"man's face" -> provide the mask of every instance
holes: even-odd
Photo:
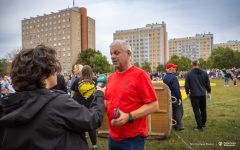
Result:
[[[172,68],[172,73],[175,74],[176,72],[176,68]]]
[[[111,59],[114,66],[114,67],[120,71],[124,69],[124,66],[125,68],[127,64],[130,60],[131,52],[129,50],[127,51],[122,50],[120,45],[119,44],[115,44],[117,45],[112,46],[110,50]]]

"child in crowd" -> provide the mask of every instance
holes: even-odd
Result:
[[[236,76],[234,76],[233,81],[235,86],[237,86],[236,81],[237,83],[237,79]]]

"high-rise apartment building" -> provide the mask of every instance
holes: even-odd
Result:
[[[221,47],[228,47],[234,50],[235,52],[236,50],[240,51],[240,41],[229,40],[229,41],[226,42],[228,43],[224,43],[214,44],[214,48]]]
[[[137,62],[142,66],[144,62],[145,61],[150,62],[152,71],[156,71],[157,66],[160,64],[165,64],[167,61],[168,56],[167,51],[167,38],[166,25],[163,21],[162,24],[157,24],[159,23],[153,24],[147,24],[146,27],[126,30],[117,30],[116,33],[113,33],[113,39],[116,40],[123,40],[130,44],[130,45],[132,49],[131,63],[133,64]]]
[[[69,8],[61,10],[57,12],[51,12],[51,14],[44,14],[43,16],[31,17],[28,19],[24,18],[22,21],[22,49],[37,47],[36,46],[43,43],[48,46],[52,47],[57,50],[57,56],[62,66],[62,73],[72,73],[72,67],[76,62],[78,58],[78,54],[83,51],[89,48],[95,49],[95,20],[87,16],[87,8],[72,7],[74,8]]]
[[[205,60],[210,56],[213,48],[213,34],[210,33],[210,32],[207,34],[196,34],[196,36],[192,37],[181,38],[177,38],[171,39],[168,41],[169,45],[169,59],[170,59],[172,55],[176,55],[180,57],[183,56],[184,56],[192,60],[201,58]]]

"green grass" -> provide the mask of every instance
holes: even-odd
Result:
[[[181,131],[176,131],[172,130],[171,135],[165,140],[146,140],[145,150],[158,150],[162,149],[175,150],[175,149],[179,150],[190,149],[187,145],[189,145],[192,149],[196,150],[228,149],[240,149],[240,94],[240,85],[238,80],[238,86],[233,86],[233,82],[231,80],[228,87],[224,87],[224,79],[214,79],[210,82],[218,84],[214,87],[212,87],[212,99],[207,101],[207,120],[206,124],[207,128],[204,129],[204,132],[193,131],[192,128],[197,126],[194,115],[192,109],[190,101],[186,99],[183,101],[184,115],[182,121],[183,125],[185,126],[185,130]],[[97,140],[101,150],[108,150],[108,139],[104,138],[98,138]],[[218,142],[235,142],[237,146],[219,146]],[[89,145],[91,149],[91,143],[89,139],[88,140]]]

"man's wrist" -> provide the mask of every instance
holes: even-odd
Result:
[[[129,117],[129,121],[128,119],[129,124],[132,124],[134,121],[132,117],[131,113],[128,113]]]

